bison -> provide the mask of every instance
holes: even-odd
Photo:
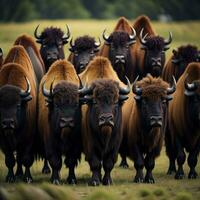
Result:
[[[87,65],[94,57],[99,50],[98,48],[99,48],[101,43],[99,39],[99,42],[95,42],[95,39],[92,37],[85,35],[86,36],[79,37],[74,41],[74,45],[72,40],[71,38],[70,45],[69,51],[70,49],[71,53],[68,58],[68,59],[74,66],[78,74],[82,72],[86,67]]]
[[[52,169],[51,182],[55,184],[59,184],[60,180],[59,171],[61,170],[62,162],[62,155],[66,156],[65,157],[65,164],[69,169],[69,175],[66,181],[70,184],[74,184],[77,182],[75,174],[74,169],[80,159],[81,155],[82,148],[81,129],[81,104],[84,103],[84,99],[82,98],[84,89],[79,89],[79,79],[77,75],[73,65],[67,61],[62,60],[58,60],[50,67],[47,73],[43,78],[40,85],[39,98],[39,108],[38,127],[44,143],[45,147],[46,155]]]
[[[65,57],[64,52],[64,48],[63,50],[64,45],[68,43],[68,39],[70,38],[70,32],[68,26],[67,27],[67,32],[65,35],[64,32],[59,28],[51,27],[45,28],[41,34],[38,34],[37,31],[39,27],[39,25],[38,25],[35,30],[34,34],[37,43],[41,44],[40,53],[44,62],[46,72],[47,72],[52,63],[59,59],[64,59]]]
[[[117,24],[114,30],[109,37],[105,35],[105,31],[104,29],[103,36],[105,42],[100,51],[99,54],[101,56],[108,57],[111,62],[114,69],[117,73],[119,77],[122,82],[126,83],[126,79],[125,76],[127,76],[131,83],[132,83],[137,73],[135,67],[135,53],[133,50],[134,44],[136,41],[135,36],[136,38],[136,33],[129,23],[128,20],[123,17],[119,19]]]
[[[160,78],[155,78],[149,74],[139,82],[136,82],[138,78],[134,81],[132,89],[133,93],[129,97],[128,101],[124,103],[122,114],[123,112],[123,133],[126,140],[122,144],[127,145],[122,149],[125,150],[124,154],[130,157],[134,162],[134,166],[136,170],[136,175],[133,182],[139,182],[154,183],[154,179],[152,174],[155,164],[155,160],[159,155],[161,150],[164,137],[165,130],[167,117],[167,109],[168,101],[172,99],[171,95],[175,90],[175,79],[173,85],[173,86],[169,88],[168,84]],[[143,172],[144,165],[147,171],[144,179]]]
[[[182,75],[179,79],[177,83],[177,88],[175,94],[174,92],[173,101],[169,105],[169,117],[167,129],[166,134],[166,151],[169,158],[170,163],[168,171],[168,174],[172,174],[172,172],[175,172],[175,179],[182,179],[184,175],[183,167],[186,157],[185,150],[189,153],[188,158],[188,163],[190,170],[188,176],[189,179],[193,179],[197,177],[197,174],[195,170],[195,167],[197,163],[197,157],[199,153],[200,149],[200,63],[190,63]],[[176,172],[175,160],[176,160],[178,165],[178,169]]]
[[[45,69],[44,64],[39,51],[33,38],[30,36],[26,34],[25,34],[18,36],[14,43],[14,45],[22,45],[25,49],[27,53],[28,54],[32,64],[35,74],[37,81],[38,88],[40,83],[40,82],[45,72]]]
[[[169,37],[168,39],[164,39],[164,38],[157,35],[155,33],[152,28],[151,23],[149,18],[145,16],[142,16],[138,17],[133,25],[133,27],[136,31],[138,39],[134,47],[135,48],[136,60],[136,67],[140,78],[145,77],[147,73],[149,73],[156,77],[161,76],[163,67],[164,67],[165,61],[165,51],[169,49],[169,45],[172,41],[172,35],[170,31],[169,33]]]
[[[119,85],[125,85],[120,81],[115,72],[112,68],[111,64],[107,58],[100,57],[96,57],[93,61],[91,61],[84,72],[80,76],[83,82],[85,82],[88,87],[85,93],[85,99],[87,104],[82,110],[82,114],[83,118],[82,123],[82,131],[83,147],[86,158],[90,166],[92,173],[92,177],[88,184],[92,186],[96,186],[100,184],[101,178],[101,171],[102,165],[105,172],[102,182],[104,185],[108,185],[112,184],[112,179],[110,174],[114,166],[120,145],[122,137],[122,128],[121,124],[122,118],[122,111],[121,111],[123,102],[128,98],[127,96],[130,91],[130,83],[127,78],[128,84],[126,88]]]
[[[198,62],[200,58],[200,54],[196,46],[191,45],[189,44],[190,45],[181,46],[176,50],[172,50],[173,54],[169,60],[168,61],[163,70],[162,76],[165,81],[169,82],[172,75],[175,76],[176,82],[184,72],[188,64],[192,62]]]
[[[17,177],[22,177],[24,174],[24,181],[28,183],[32,182],[32,179],[30,171],[30,167],[32,166],[34,159],[34,149],[33,145],[35,140],[36,120],[36,101],[37,97],[36,84],[34,76],[33,77],[34,72],[29,58],[25,50],[22,46],[14,46],[9,52],[5,60],[10,62],[3,65],[0,71],[0,146],[2,150],[5,155],[5,163],[8,169],[8,173],[6,177],[6,182],[14,182]],[[14,174],[13,170],[16,160],[18,164],[16,173]],[[25,168],[25,173],[23,174],[22,163]],[[16,151],[16,159],[14,155]]]

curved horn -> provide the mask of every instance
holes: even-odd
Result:
[[[134,28],[132,27],[131,26],[132,33],[133,34],[129,35],[129,39],[131,40],[135,40],[136,36],[136,32]]]
[[[99,39],[98,37],[99,41],[100,42],[95,42],[94,46],[95,44],[95,48],[96,48],[100,47],[101,43],[100,37]]]
[[[141,44],[145,46],[146,44],[146,40],[145,40],[148,35],[148,33],[145,34],[143,38],[143,35],[144,29],[143,27],[140,33],[140,37],[139,37]]]
[[[27,88],[26,91],[21,90],[20,95],[22,98],[25,98],[29,96],[31,91],[31,87],[30,82],[26,76],[25,79],[27,84]]]
[[[167,95],[173,94],[175,92],[176,88],[176,80],[174,76],[172,76],[173,82],[171,87],[167,88]]]
[[[136,85],[137,79],[138,81],[139,76],[137,76],[133,84],[132,90],[134,94],[135,94],[139,96],[143,95],[142,94],[142,88],[137,87]]]
[[[197,86],[194,82],[190,84],[188,82],[188,75],[187,73],[187,77],[186,77],[184,82],[185,86],[185,89],[192,92],[193,90],[194,92],[197,88]]]
[[[131,85],[129,79],[128,80],[127,76],[125,76],[127,84],[127,87],[125,88],[121,88],[120,86],[119,90],[119,94],[122,95],[128,95],[129,94],[131,89]]]
[[[70,34],[70,30],[68,26],[69,25],[66,25],[67,31],[67,33],[61,38],[66,41],[70,38],[71,32]]]
[[[45,83],[46,81],[43,82],[42,87],[42,92],[45,97],[50,98],[52,97],[53,91],[53,84],[54,80],[53,80],[50,86],[50,90],[47,90],[45,87]]]
[[[105,35],[106,29],[103,31],[103,38],[107,44],[110,44],[109,36],[107,36]]]
[[[74,38],[71,38],[70,43],[70,47],[73,48],[74,48],[73,39]]]
[[[78,90],[79,95],[83,96],[86,95],[91,94],[92,93],[92,89],[90,86],[89,88],[85,85],[84,87]]]
[[[39,36],[37,32],[40,25],[40,23],[36,28],[34,32],[34,35],[37,40],[36,41],[36,42],[40,43],[42,39],[40,34]]]
[[[172,32],[169,32],[169,38],[166,40],[164,40],[165,46],[169,45],[172,41]]]

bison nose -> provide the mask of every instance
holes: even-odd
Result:
[[[57,60],[58,58],[58,54],[55,52],[48,52],[47,55],[47,60]]]
[[[1,124],[3,129],[14,129],[15,127],[14,119],[10,118],[6,119],[5,118],[2,122],[2,124]]]
[[[155,66],[161,66],[161,58],[152,58],[152,65]]]
[[[151,116],[150,119],[150,125],[154,127],[161,127],[162,125],[162,116]]]
[[[89,62],[87,61],[81,61],[80,64],[80,69],[84,69],[85,67]]]
[[[99,126],[107,126],[105,125],[112,126],[113,128],[114,124],[114,118],[113,114],[109,113],[108,114],[104,114],[100,115],[99,120]]]
[[[125,56],[123,55],[116,55],[115,59],[116,57],[115,63],[125,63]]]
[[[73,128],[74,126],[74,119],[70,117],[66,118],[64,117],[60,119],[60,128],[69,127],[69,128]]]

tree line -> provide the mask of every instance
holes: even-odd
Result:
[[[131,19],[135,18],[139,15],[144,14],[148,15],[152,19],[157,20],[161,16],[167,16],[168,19],[175,20],[193,20],[200,19],[199,10],[200,12],[200,5],[199,0],[142,0],[99,0],[41,0],[1,0],[0,3],[1,12],[0,17],[0,21],[4,22],[8,22],[17,21],[15,22],[29,21],[35,19],[62,19],[66,18],[75,19],[85,19],[89,18],[100,19],[111,19],[116,18],[120,16],[124,16]]]

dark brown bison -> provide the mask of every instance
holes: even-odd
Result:
[[[103,33],[103,37],[105,41],[105,42],[100,51],[99,55],[109,58],[115,71],[116,71],[121,81],[126,82],[126,80],[125,76],[127,76],[131,83],[132,83],[137,73],[135,67],[135,60],[136,62],[134,48],[134,44],[136,41],[135,36],[136,38],[136,34],[135,31],[131,26],[128,21],[128,20],[123,17],[119,19],[117,24],[114,30],[110,35],[109,37],[105,35],[105,30]]]
[[[24,34],[18,37],[14,43],[14,45],[22,45],[25,49],[27,53],[28,54],[32,64],[35,74],[37,80],[37,84],[39,88],[40,79],[41,80],[45,72],[45,69],[44,64],[39,51],[36,44],[34,40],[31,36]]]
[[[0,69],[3,63],[3,52],[1,48],[0,49]]]
[[[6,177],[6,182],[14,182],[17,177],[21,177],[23,174],[22,163],[25,168],[24,181],[29,183],[32,182],[32,179],[30,171],[30,167],[32,166],[34,158],[34,152],[33,145],[35,137],[36,121],[36,101],[37,97],[36,84],[34,76],[33,77],[34,72],[29,58],[25,50],[22,46],[14,46],[9,52],[5,60],[11,62],[3,65],[0,71],[0,146],[2,150],[5,155],[5,162],[8,169],[8,173]],[[13,170],[16,160],[18,164],[16,173],[14,174]],[[14,155],[16,151],[16,159]]]
[[[139,39],[134,46],[136,55],[136,66],[139,73],[139,78],[145,77],[147,73],[149,73],[156,77],[161,76],[163,67],[164,67],[165,61],[165,51],[169,49],[169,45],[172,41],[172,35],[170,31],[169,35],[169,39],[165,39],[155,34],[154,30],[152,28],[151,23],[149,18],[145,16],[141,16],[136,19],[132,27],[136,30],[137,36]]]
[[[175,90],[175,79],[173,86],[169,88],[168,84],[160,78],[154,78],[150,75],[148,75],[140,81],[136,83],[135,81],[132,88],[133,92],[129,97],[128,101],[124,103],[122,114],[123,112],[123,130],[126,140],[122,144],[126,145],[122,150],[126,150],[124,154],[128,155],[134,162],[134,166],[136,170],[136,175],[133,182],[139,182],[154,183],[154,179],[152,174],[155,164],[155,159],[159,156],[164,138],[167,116],[167,109],[168,101],[172,99],[171,95]],[[147,171],[144,179],[143,172],[144,165]]]
[[[66,43],[68,43],[68,39],[70,38],[70,32],[68,26],[67,27],[67,32],[65,35],[64,33],[60,28],[50,27],[44,29],[41,34],[38,34],[37,32],[39,25],[38,25],[35,30],[34,35],[36,39],[36,42],[41,44],[40,53],[44,62],[45,67],[46,71],[47,72],[52,63],[59,59],[64,59],[65,57],[64,50],[63,48]]]
[[[66,61],[62,60],[58,60],[50,67],[47,73],[43,78],[40,85],[39,100],[39,108],[38,127],[44,142],[46,154],[48,160],[52,169],[51,183],[58,184],[60,183],[60,178],[59,173],[61,169],[62,163],[62,155],[66,156],[65,157],[65,164],[69,169],[69,175],[66,181],[70,184],[74,184],[77,182],[74,171],[75,166],[78,164],[78,160],[80,160],[82,148],[81,131],[81,115],[82,93],[83,89],[79,89],[79,79],[77,75],[73,65]]]
[[[183,74],[188,64],[192,62],[199,62],[200,60],[200,54],[196,46],[190,45],[186,45],[184,46],[180,46],[177,50],[173,50],[173,54],[171,57],[168,61],[163,70],[162,76],[165,81],[170,81],[172,74],[175,78],[177,82],[179,78],[182,74]]]
[[[198,177],[195,169],[197,162],[197,157],[199,153],[200,149],[200,63],[190,63],[183,74],[179,79],[177,83],[177,88],[175,94],[174,92],[173,101],[169,105],[169,117],[167,129],[166,134],[166,151],[169,158],[170,164],[168,171],[168,174],[171,174],[172,172],[176,172],[175,178],[178,179],[182,179],[184,175],[183,167],[186,157],[185,150],[189,153],[188,158],[188,164],[190,168],[188,178],[192,179]],[[175,162],[176,159],[178,166],[178,170],[176,171]]]
[[[83,115],[82,126],[83,134],[82,134],[84,150],[85,155],[86,159],[89,163],[92,174],[91,180],[89,181],[89,185],[95,186],[100,184],[101,178],[101,171],[102,165],[105,172],[102,182],[104,185],[108,185],[112,184],[112,180],[110,174],[114,166],[118,152],[122,137],[122,128],[121,124],[122,120],[122,116],[121,110],[123,102],[128,98],[127,95],[130,91],[130,82],[126,88],[119,86],[123,84],[118,78],[109,61],[107,58],[99,57],[95,57],[89,64],[84,72],[80,75],[83,82],[85,82],[88,86],[85,98],[86,98],[87,105],[82,109],[82,117]]]
[[[79,37],[74,41],[74,45],[72,40],[71,38],[70,45],[69,51],[70,49],[71,53],[68,58],[68,59],[74,66],[78,74],[82,72],[86,67],[87,65],[94,57],[99,50],[100,44],[101,44],[99,39],[99,42],[95,42],[95,39],[92,37],[86,35],[86,36]]]

